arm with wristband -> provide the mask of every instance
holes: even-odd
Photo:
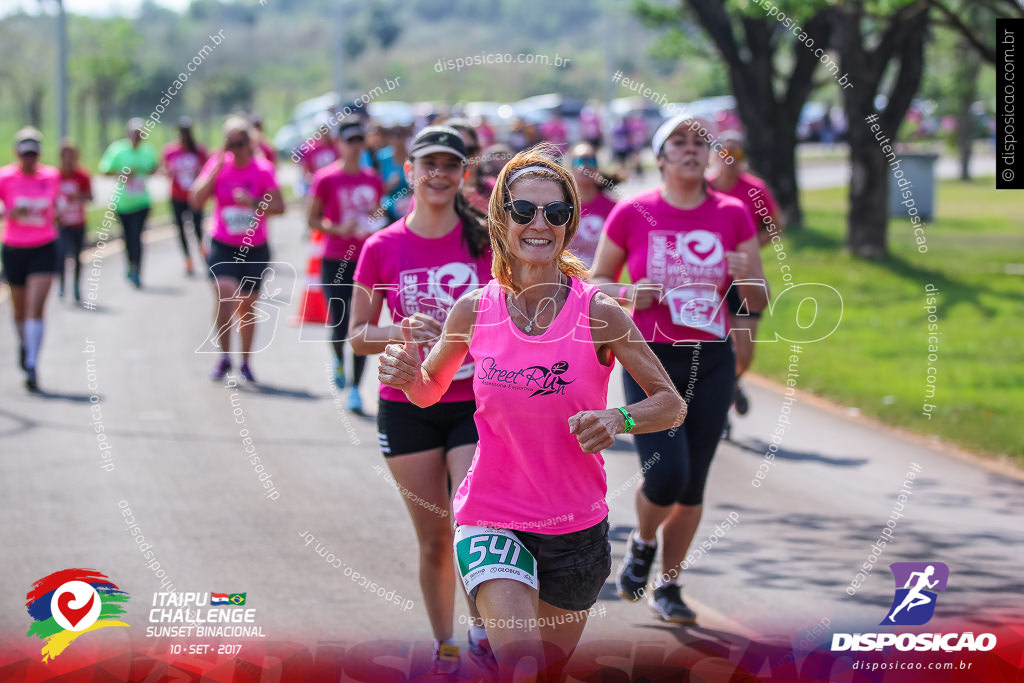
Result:
[[[686,416],[686,405],[663,367],[646,342],[625,310],[604,293],[595,296],[591,303],[591,328],[598,357],[602,363],[608,363],[613,355],[645,391],[647,398],[636,403],[604,410],[583,411],[569,418],[570,432],[576,434],[584,453],[594,453],[612,446],[616,434],[657,432],[679,426]]]

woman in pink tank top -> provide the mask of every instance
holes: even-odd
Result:
[[[457,300],[445,323],[441,338],[422,363],[410,324],[403,323],[404,344],[389,344],[381,358],[381,383],[403,391],[415,405],[430,406],[444,394],[468,352],[476,360],[473,380],[479,441],[471,466],[452,503],[456,520],[455,555],[465,588],[479,610],[504,676],[532,661],[556,679],[577,644],[589,613],[610,571],[605,475],[600,451],[613,445],[616,433],[660,431],[682,423],[686,406],[622,307],[585,280],[587,267],[566,249],[579,226],[579,195],[571,175],[553,160],[550,148],[517,154],[500,173],[490,201],[488,223],[494,255],[491,283]],[[608,379],[616,357],[645,386],[649,397],[632,405],[607,410]]]

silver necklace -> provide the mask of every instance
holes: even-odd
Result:
[[[527,324],[524,330],[527,333],[532,332],[533,327],[540,313],[543,309],[543,305],[539,305],[537,310],[532,318],[522,311],[512,300],[512,296],[507,296],[506,301],[510,306],[524,318],[528,320]],[[560,292],[562,284],[562,273],[559,271],[559,280],[558,284]]]

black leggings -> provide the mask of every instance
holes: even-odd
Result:
[[[171,199],[171,205],[175,223],[178,229],[181,246],[187,259],[190,255],[185,224],[186,213],[188,214],[198,245],[202,245],[202,230],[203,210],[194,210],[187,201]]]
[[[81,253],[83,249],[85,233],[85,226],[78,226],[74,227],[59,227],[58,249],[59,283],[61,291],[64,291],[65,283],[66,259],[74,258],[74,283],[76,290],[80,283],[81,269],[82,265],[81,258]]]
[[[721,436],[731,402],[735,377],[735,356],[731,343],[726,340],[678,346],[655,343],[649,345],[662,363],[677,389],[687,402],[688,412],[683,425],[679,428],[656,433],[634,435],[644,474],[642,492],[655,505],[666,506],[676,503],[691,506],[701,505],[711,462]],[[644,400],[646,394],[628,373],[623,373],[626,402],[633,403]]]
[[[148,207],[129,213],[117,213],[123,227],[125,246],[129,270],[136,273],[141,270],[142,250],[142,235],[150,209]]]
[[[348,337],[350,310],[356,261],[349,261],[324,258],[322,262],[322,280],[324,296],[327,300],[333,350],[338,361],[342,362],[344,358],[344,342]],[[353,354],[353,386],[359,386],[367,357]]]

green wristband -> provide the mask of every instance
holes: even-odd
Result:
[[[635,421],[627,410],[623,407],[618,407],[617,410],[621,412],[623,416],[625,421],[624,426],[624,433],[629,433],[635,426]]]

